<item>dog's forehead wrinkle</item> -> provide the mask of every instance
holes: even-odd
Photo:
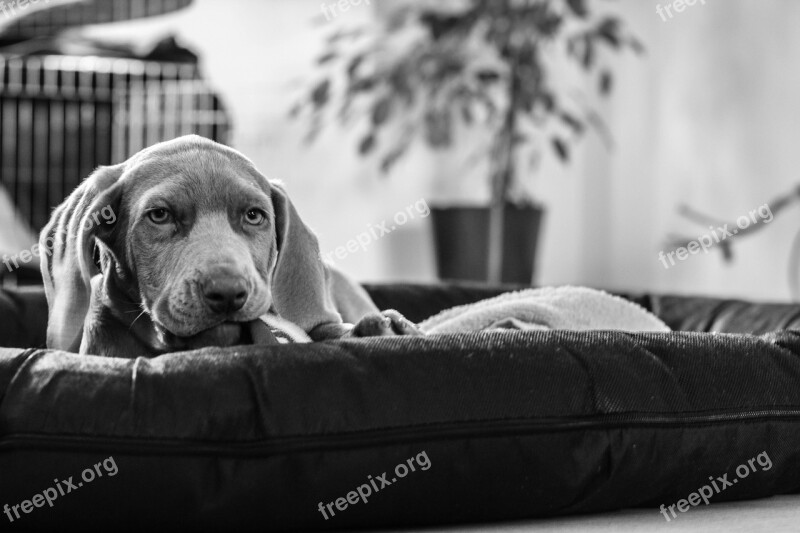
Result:
[[[189,204],[193,203],[192,196],[192,191],[182,186],[178,180],[169,180],[152,187],[140,196],[139,204],[143,207],[147,207],[158,202],[163,201],[172,204],[180,203],[185,204]]]
[[[231,212],[252,206],[271,211],[270,186],[268,180],[258,172],[252,162],[234,150],[201,138],[190,137],[180,142],[169,142],[158,145],[146,153],[131,159],[125,173],[126,189],[125,196],[136,198],[159,198],[170,203],[178,204],[173,207],[187,212],[198,211],[226,210]]]
[[[254,185],[238,176],[217,175],[217,179],[213,179],[202,186],[202,190],[196,192],[194,199],[198,213],[228,213],[232,215],[252,207],[260,207],[266,210],[271,210],[271,203],[269,197]]]
[[[129,161],[124,172],[124,177],[127,181],[138,182],[156,183],[175,176],[183,176],[192,179],[203,179],[218,173],[228,171],[235,171],[242,174],[249,174],[250,163],[239,161],[225,153],[200,147],[191,149],[182,149],[178,151],[170,151],[166,153],[152,152],[146,155]]]

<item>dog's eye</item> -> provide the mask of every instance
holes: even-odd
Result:
[[[170,213],[167,209],[163,208],[155,208],[157,209],[150,210],[147,214],[149,218],[153,223],[161,225],[166,223],[170,221],[171,217]]]
[[[266,216],[262,210],[256,209],[251,209],[245,213],[245,219],[248,224],[255,225],[260,225],[266,220]]]

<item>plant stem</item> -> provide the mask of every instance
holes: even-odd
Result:
[[[508,101],[503,122],[495,137],[491,165],[491,192],[489,226],[488,253],[488,282],[496,284],[502,281],[505,230],[504,226],[507,195],[514,171],[516,119],[516,101],[518,97],[518,82],[517,71],[519,58],[513,53],[509,60],[509,70]],[[509,31],[507,35],[508,41],[506,45],[510,51],[514,49],[510,41],[513,37],[513,31]],[[507,14],[510,18],[510,7],[507,3],[509,10]]]
[[[498,283],[502,281],[503,256],[504,252],[504,225],[506,202],[506,195],[513,170],[513,159],[514,153],[513,138],[515,127],[515,114],[513,104],[510,103],[504,120],[504,124],[496,136],[492,157],[492,193],[490,207],[488,251],[488,283]]]

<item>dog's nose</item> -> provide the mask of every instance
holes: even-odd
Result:
[[[246,280],[242,276],[237,275],[225,270],[220,270],[208,276],[206,281],[202,286],[202,292],[206,303],[213,312],[221,314],[228,314],[237,311],[243,307],[247,300],[248,296],[248,288]]]

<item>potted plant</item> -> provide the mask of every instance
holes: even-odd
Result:
[[[308,110],[312,140],[333,110],[343,126],[368,124],[358,146],[359,154],[379,157],[382,170],[387,173],[420,137],[432,149],[451,149],[460,129],[479,128],[489,136],[483,150],[488,159],[491,196],[488,208],[434,208],[434,229],[440,278],[530,283],[542,207],[519,190],[521,160],[535,165],[540,155],[552,153],[565,162],[570,159],[571,145],[591,127],[607,137],[606,129],[597,112],[570,97],[572,90],[557,87],[552,78],[554,69],[568,67],[578,72],[582,81],[590,79],[601,95],[610,94],[613,74],[600,60],[601,49],[642,51],[642,45],[628,33],[619,17],[590,11],[590,0],[458,0],[454,2],[404,2],[387,13],[378,27],[337,30],[326,39],[326,48],[317,61],[323,73],[292,112],[293,116]]]

